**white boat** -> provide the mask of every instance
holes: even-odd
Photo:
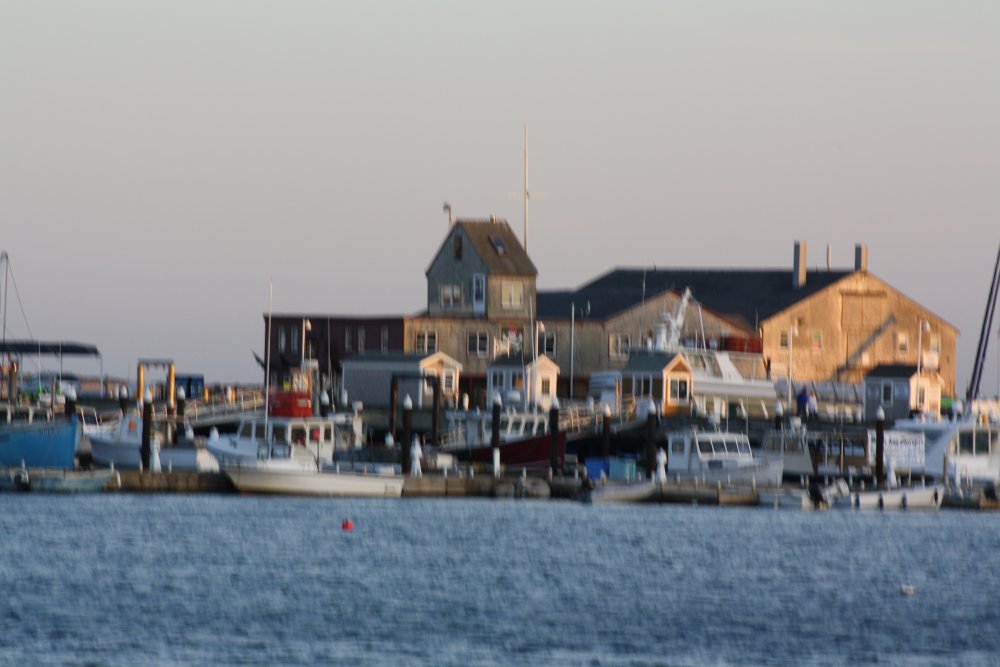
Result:
[[[754,459],[746,434],[720,431],[705,431],[693,427],[667,434],[668,479],[680,481],[697,480],[704,483],[718,483],[737,485],[780,486],[782,481],[783,462],[780,458],[766,459]]]
[[[603,480],[597,482],[595,486],[582,494],[580,499],[584,502],[594,504],[643,502],[652,498],[658,487],[656,480],[649,480],[629,483]]]
[[[51,493],[89,493],[102,491],[112,487],[121,485],[119,473],[112,469],[72,470],[53,468],[28,468],[23,465],[19,467],[11,467],[0,469],[0,490],[29,491]]]
[[[902,487],[878,490],[859,491],[855,490],[834,499],[831,506],[840,509],[869,510],[939,510],[944,497],[944,488],[937,485],[927,486]]]
[[[809,511],[816,509],[817,504],[805,489],[791,489],[776,488],[772,489],[761,489],[758,493],[758,503],[761,507],[778,509],[782,510]]]
[[[242,417],[235,433],[223,435],[213,432],[206,441],[207,450],[223,465],[255,465],[258,461],[271,458],[289,458],[296,448],[308,451],[316,468],[316,461],[334,463],[337,452],[346,452],[363,444],[363,420],[360,412],[333,412],[325,416],[312,414],[312,404],[308,394],[301,392],[279,392],[269,398],[270,406],[267,416],[262,412],[249,413]]]
[[[90,433],[88,437],[93,462],[99,466],[129,469],[139,469],[141,465],[141,453],[143,420],[141,414],[131,411],[106,428]],[[200,442],[189,436],[179,440],[178,444],[165,445],[161,434],[155,431],[151,436],[151,469],[156,470],[157,460],[160,470],[166,471],[173,470],[182,471],[219,472],[219,465],[216,459]]]
[[[374,466],[371,472],[355,472],[341,471],[335,466],[316,467],[315,465],[303,464],[295,459],[278,459],[272,458],[259,461],[252,465],[225,466],[224,470],[239,492],[247,493],[319,496],[365,497],[401,497],[403,485],[403,477],[395,472],[391,466]]]
[[[960,480],[960,485],[967,484],[979,486],[1000,483],[1000,425],[981,417],[969,416],[952,420],[918,417],[895,421],[894,429],[923,434],[925,441],[925,474],[939,481],[947,479]]]

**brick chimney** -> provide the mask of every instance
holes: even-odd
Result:
[[[856,244],[855,249],[855,271],[862,271],[867,272],[868,268],[868,249],[866,244]]]
[[[806,271],[807,267],[806,262],[806,243],[801,241],[795,241],[794,247],[793,266],[793,288],[798,289],[802,287],[806,284]]]

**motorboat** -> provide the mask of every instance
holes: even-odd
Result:
[[[0,470],[0,490],[11,491],[29,491],[49,493],[90,493],[102,491],[113,486],[121,487],[120,474],[113,469],[76,470],[59,468],[28,468],[24,465],[18,467],[10,467]]]
[[[224,471],[240,493],[250,493],[290,495],[356,497],[401,497],[404,478],[394,470],[393,466],[371,466],[361,471],[341,470],[338,464],[318,466],[313,462],[291,456],[287,458],[271,457],[250,464],[224,465]],[[272,454],[280,450],[272,449]]]
[[[893,429],[923,434],[925,441],[925,474],[939,481],[950,479],[957,481],[956,486],[968,485],[981,486],[1000,482],[1000,425],[983,416],[970,415],[953,419],[938,419],[921,416],[896,421]]]
[[[126,469],[140,469],[142,461],[142,443],[143,421],[141,411],[130,411],[111,424],[88,434],[93,462],[99,466]],[[176,443],[170,441],[162,431],[153,430],[150,440],[150,470],[219,472],[219,465],[216,459],[200,440],[196,440],[191,433],[177,439]]]
[[[499,426],[499,442],[500,464],[504,466],[537,469],[549,469],[552,459],[552,437],[548,430],[548,415],[542,411],[507,410],[500,413]],[[463,412],[449,416],[449,427],[442,435],[440,450],[467,461],[483,463],[493,462],[492,427],[492,415],[475,412]],[[562,469],[566,453],[566,432],[561,430],[557,433],[555,454],[558,469]]]
[[[868,510],[930,510],[935,511],[939,509],[944,498],[944,488],[939,485],[921,485],[917,486],[866,490],[853,490],[834,498],[830,506],[839,509]]]
[[[75,459],[81,436],[80,423],[75,414],[67,418],[60,416],[52,416],[50,412],[34,410],[25,411],[7,404],[6,419],[0,418],[0,466],[26,466],[30,468],[47,468],[74,469]]]
[[[668,460],[667,467],[668,479],[679,481],[699,481],[703,483],[719,483],[731,485],[780,486],[782,481],[783,463],[782,458],[754,458],[747,435],[734,432],[703,430],[695,426],[666,434]]]

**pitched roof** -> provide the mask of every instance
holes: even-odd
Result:
[[[506,221],[489,219],[484,220],[460,219],[454,224],[460,228],[486,265],[490,273],[512,275],[537,275],[537,270],[515,234]]]
[[[661,371],[674,360],[677,354],[660,351],[641,351],[637,350],[632,352],[629,356],[628,361],[622,371],[623,373]]]
[[[792,286],[792,270],[742,269],[665,269],[617,268],[599,277],[575,291],[538,292],[538,317],[565,317],[572,301],[578,308],[590,303],[590,317],[602,319],[633,306],[668,289],[682,292],[687,287],[691,289],[694,299],[722,316],[754,328],[763,320],[816,293],[850,274],[852,270],[808,271],[805,285],[797,289]]]
[[[876,366],[868,372],[866,377],[889,378],[909,378],[916,374],[917,370],[916,365],[900,364],[882,364]]]

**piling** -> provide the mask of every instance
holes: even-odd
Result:
[[[549,414],[550,448],[550,470],[553,475],[560,471],[559,458],[559,404],[557,399],[553,397]]]
[[[655,462],[655,440],[657,425],[657,416],[655,406],[651,405],[647,416],[645,440],[645,452],[647,476],[651,478],[653,474]]]
[[[144,402],[143,401],[142,416],[143,420],[141,436],[141,460],[142,470],[148,471],[150,469],[151,445],[152,426],[153,416],[153,406],[151,393],[147,390],[143,396]]]
[[[403,474],[409,474],[412,463],[411,459],[410,444],[412,440],[412,429],[413,407],[412,400],[408,394],[404,397],[403,408],[403,430],[402,437],[400,441],[401,461],[401,470]]]
[[[177,403],[176,412],[177,417],[176,424],[183,424],[184,420],[186,404],[186,393],[183,387],[177,388],[176,398]],[[179,436],[179,429],[175,426],[173,443],[177,444]]]
[[[601,457],[605,459],[610,458],[611,426],[611,407],[605,403],[603,412],[602,427]]]
[[[118,395],[119,401],[119,407],[121,412],[124,417],[128,409],[128,405],[129,399],[127,388],[123,385],[119,387]]]
[[[493,448],[499,447],[500,441],[500,418],[502,403],[499,394],[495,394],[492,409],[491,438],[490,443]]]
[[[880,487],[884,485],[886,480],[884,462],[884,434],[885,416],[883,408],[879,407],[876,416],[876,436],[875,469],[876,482]]]

